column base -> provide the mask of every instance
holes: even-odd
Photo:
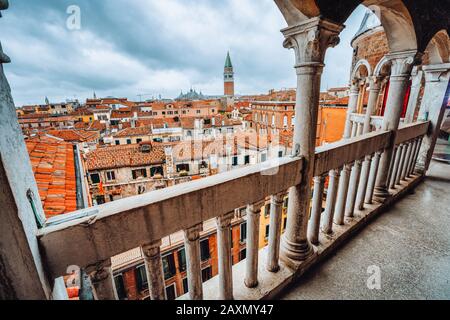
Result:
[[[382,203],[388,198],[392,196],[391,192],[390,194],[387,187],[385,186],[381,186],[383,187],[376,187],[374,191],[374,195],[373,200],[374,201],[381,203]]]
[[[314,254],[314,250],[311,244],[306,240],[300,243],[294,243],[288,240],[283,236],[281,240],[281,247],[280,258],[286,265],[295,270],[300,264],[309,258]]]

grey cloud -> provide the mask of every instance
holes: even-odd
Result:
[[[54,100],[74,97],[87,98],[95,89],[99,95],[123,95],[133,99],[140,93],[161,94],[166,97],[172,97],[192,86],[208,94],[220,94],[222,90],[221,77],[226,51],[230,49],[236,73],[236,89],[241,94],[266,92],[269,88],[295,87],[295,73],[293,69],[293,53],[282,47],[283,38],[279,30],[286,25],[273,0],[163,0],[10,0],[11,5],[0,21],[2,32],[1,40],[6,53],[10,54],[12,62],[6,69],[17,105],[41,102],[44,95]],[[363,10],[358,9],[347,23],[347,28],[342,35],[342,44],[327,57],[323,86],[345,85],[348,81],[351,53],[349,42],[359,25]],[[66,8],[74,4],[80,6],[82,17],[82,30],[70,31],[65,28]]]

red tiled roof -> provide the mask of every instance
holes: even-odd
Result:
[[[150,127],[143,126],[141,127],[131,128],[131,127],[124,129],[115,134],[114,137],[120,138],[121,137],[127,137],[138,136],[149,135],[151,134],[151,130]]]
[[[46,216],[49,217],[56,215],[77,211],[75,165],[73,145],[56,138],[45,136],[37,136],[26,141],[26,143],[32,167],[38,187],[40,196]]]
[[[134,144],[135,145],[111,146],[97,149],[91,152],[86,155],[87,170],[94,170],[109,169],[125,167],[133,167],[157,164],[162,164],[165,159],[164,146],[153,144],[152,152],[146,153],[141,152],[140,145]]]
[[[69,129],[70,130],[51,130],[47,132],[48,134],[59,138],[65,140],[63,141],[72,142],[86,142],[93,141],[99,138],[99,136],[98,132]]]

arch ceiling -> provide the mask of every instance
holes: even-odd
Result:
[[[381,15],[380,19],[383,26],[386,31],[391,52],[417,49],[419,52],[424,52],[428,44],[437,32],[443,29],[450,32],[450,0],[429,0],[425,1],[419,0],[274,0],[280,9],[289,25],[293,25],[314,17],[321,16],[337,23],[343,24],[348,18],[358,5],[363,4],[372,8],[374,7]]]

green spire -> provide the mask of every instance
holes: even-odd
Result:
[[[230,56],[229,52],[228,50],[225,64],[225,68],[233,68],[233,67]]]

